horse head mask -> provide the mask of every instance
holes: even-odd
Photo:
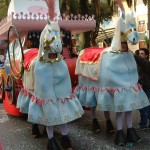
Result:
[[[124,15],[123,13],[120,23],[121,23],[121,42],[123,39],[123,41],[125,40],[129,42],[134,45],[138,43],[139,42],[139,38],[138,34],[136,30],[136,26],[135,17],[134,19],[133,15],[129,14]]]
[[[113,39],[111,45],[108,49],[109,50],[119,50],[123,49],[121,47],[121,42],[127,42],[127,41],[134,45],[138,43],[139,42],[139,38],[138,34],[136,30],[136,26],[135,17],[134,19],[133,15],[129,14],[124,14],[118,19],[114,34]]]
[[[38,58],[39,60],[43,59],[41,60],[47,60],[51,59],[48,57],[52,54],[56,54],[58,58],[58,54],[59,56],[62,50],[62,46],[60,34],[60,28],[58,24],[58,22],[54,21],[49,21],[48,19],[48,23],[45,27],[41,34],[40,41],[40,45],[39,49]]]

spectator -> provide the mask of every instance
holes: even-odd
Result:
[[[142,87],[146,94],[149,99],[150,99],[150,69],[149,54],[149,50],[144,48],[142,48],[138,50],[138,55],[135,54],[135,59],[137,64],[139,76],[139,82],[142,86]],[[146,130],[148,128],[147,125],[148,119],[149,121],[149,129],[150,127],[150,105],[146,107],[139,110],[140,111],[140,115],[141,119],[139,123],[139,124],[136,129],[137,131],[140,130]]]

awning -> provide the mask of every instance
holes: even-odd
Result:
[[[101,30],[99,31],[98,36],[96,39],[96,41],[97,43],[102,42],[106,39],[108,38],[112,38],[114,34],[115,28],[108,28],[110,29],[105,29],[104,32]],[[106,35],[104,33],[105,31]],[[106,36],[107,34],[107,38]]]
[[[42,31],[47,23],[48,17],[48,8],[44,0],[38,1],[40,0],[23,0],[23,3],[22,0],[11,0],[8,10],[7,17],[3,19],[0,23],[0,40],[5,39],[7,39],[7,33],[9,29],[10,26],[13,25],[16,27],[21,35],[25,34],[26,31],[26,33],[29,31]],[[96,26],[96,21],[94,20],[94,16],[89,16],[87,15],[83,16],[79,14],[77,15],[69,14],[71,15],[60,14],[59,6],[56,2],[55,5],[55,13],[57,14],[55,19],[59,21],[58,22],[60,26],[61,29],[71,32],[72,34],[85,32],[88,31],[93,30]],[[11,36],[14,38],[14,35]]]
[[[38,19],[36,19],[36,15],[35,14],[35,18],[29,18],[31,16],[27,16],[29,17],[27,18],[22,18],[27,15],[25,14],[22,13],[22,14],[13,14],[8,17],[4,18],[0,23],[0,40],[8,39],[7,38],[7,31],[8,31],[10,26],[13,25],[18,29],[19,33],[35,30],[33,31],[42,31],[47,23],[47,15],[44,15]],[[93,17],[88,16],[90,17],[80,16],[63,16],[58,22],[60,26],[63,30],[71,32],[72,34],[85,32],[88,31],[93,30],[96,26],[96,22]],[[17,15],[17,19],[16,16],[16,15]],[[32,15],[34,15],[33,13]]]

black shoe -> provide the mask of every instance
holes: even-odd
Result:
[[[71,141],[70,140],[68,136],[67,135],[63,135],[60,140],[61,144],[63,148],[63,149],[67,150],[68,149],[72,149]]]
[[[125,136],[123,132],[123,130],[118,130],[116,135],[115,144],[119,146],[125,146],[126,142],[125,140]]]
[[[95,117],[92,122],[93,124],[93,131],[96,132],[100,132],[100,126],[97,119]]]
[[[38,125],[39,124],[32,124],[32,134],[34,138],[40,138],[41,134],[40,136],[40,131]]]
[[[126,138],[127,142],[128,143],[136,143],[141,141],[141,139],[134,128],[128,128],[127,131],[127,140]]]
[[[107,131],[108,133],[112,133],[115,132],[114,126],[113,125],[110,119],[106,121],[106,125]]]
[[[61,150],[61,147],[60,149],[58,143],[54,137],[50,139],[48,139],[47,144],[47,150]]]

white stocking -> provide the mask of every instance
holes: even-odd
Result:
[[[53,138],[54,134],[53,136],[53,126],[46,126],[47,134],[49,139]]]
[[[67,125],[68,124],[64,124],[60,125],[60,127],[62,135],[67,135],[68,134]]]
[[[127,128],[132,128],[132,112],[130,111],[126,112],[125,113],[125,117]]]

